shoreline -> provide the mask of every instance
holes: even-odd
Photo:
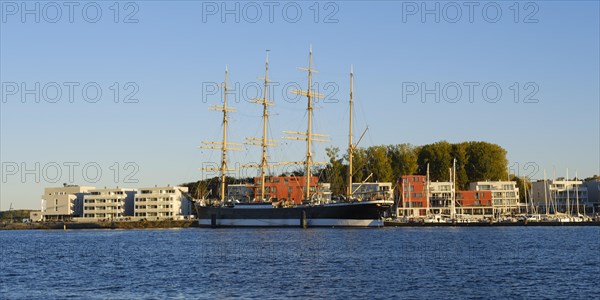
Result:
[[[125,221],[103,222],[46,222],[24,223],[8,223],[0,224],[0,230],[62,230],[93,229],[166,229],[200,227],[197,220],[161,220],[159,221]],[[600,221],[578,222],[508,222],[489,223],[483,222],[461,223],[431,223],[409,222],[385,221],[383,227],[563,227],[586,226],[600,226]]]
[[[0,224],[0,230],[48,230],[93,229],[160,229],[179,228],[198,227],[196,220],[161,220],[159,221],[119,221],[97,222],[44,222],[22,223],[10,223]]]

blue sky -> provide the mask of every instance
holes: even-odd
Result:
[[[306,89],[306,74],[295,68],[307,65],[309,45],[313,45],[315,78],[321,92],[329,95],[315,110],[315,131],[331,134],[331,143],[317,145],[315,156],[323,160],[325,147],[332,145],[344,148],[347,142],[349,68],[355,66],[356,135],[368,125],[370,129],[361,145],[409,143],[419,145],[444,140],[452,142],[481,140],[499,144],[507,150],[513,172],[542,179],[545,168],[549,177],[576,174],[585,177],[600,173],[599,72],[599,4],[595,1],[557,1],[525,2],[478,2],[469,21],[469,7],[462,2],[396,2],[388,1],[300,2],[273,2],[273,20],[269,20],[269,6],[263,2],[140,1],[128,2],[99,1],[73,6],[72,23],[67,5],[59,1],[61,16],[50,2],[25,2],[30,11],[39,3],[39,24],[34,13],[22,16],[21,2],[2,1],[0,72],[2,84],[1,133],[2,188],[0,208],[39,208],[43,188],[67,182],[80,185],[137,187],[190,182],[204,177],[198,168],[219,158],[216,152],[197,149],[202,140],[219,140],[221,116],[207,108],[221,99],[207,88],[223,81],[225,65],[229,65],[230,85],[238,85],[232,105],[237,108],[230,121],[230,140],[237,141],[260,134],[260,107],[247,101],[264,72],[265,48],[270,50],[270,78],[275,82],[270,133],[280,141],[284,130],[305,130],[305,100],[295,101],[282,88],[297,84]],[[302,160],[304,145],[299,142],[284,141],[269,153],[272,161]],[[231,154],[232,164],[259,160],[257,148]],[[40,83],[39,103],[21,88],[35,90],[36,81]],[[432,91],[439,82],[439,104],[434,95],[421,93],[422,87]],[[122,103],[130,92],[137,99],[137,103]],[[97,102],[90,103],[98,87],[103,93]],[[438,23],[434,13],[422,15],[422,9],[437,9]],[[57,85],[62,93],[55,104],[48,100],[56,97]],[[89,100],[80,96],[87,83]],[[233,9],[232,13],[221,16],[222,8]],[[68,98],[69,86],[74,90],[73,102]],[[469,86],[475,91],[471,102],[468,98]],[[498,88],[503,95],[494,101]],[[481,95],[485,85],[488,99]],[[454,101],[458,88],[462,94]],[[115,104],[115,90],[120,92]]]

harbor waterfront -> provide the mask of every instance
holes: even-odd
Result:
[[[51,230],[91,229],[144,229],[151,228],[155,229],[160,228],[165,229],[197,227],[197,222],[192,220],[173,220],[151,221],[143,220],[145,221],[117,221],[95,222],[44,222],[22,223],[0,223],[0,230],[34,230],[38,229]]]
[[[439,300],[600,299],[600,1],[554,1],[22,1],[0,0],[0,300],[140,299],[275,300]]]
[[[210,227],[214,228],[225,227],[294,227],[301,228],[324,227],[334,228],[337,227],[356,227],[354,226],[339,226],[319,224],[303,224],[298,220],[287,225],[275,226],[266,226],[261,224],[238,226],[234,224],[227,226],[210,226],[210,223],[203,224],[194,218],[187,220],[168,220],[150,221],[146,220],[130,221],[107,221],[85,222],[29,222],[25,223],[13,222],[0,222],[0,231],[5,230],[67,230],[90,229],[169,229],[199,227]],[[425,222],[422,220],[415,220],[407,221],[394,219],[382,220],[379,226],[370,226],[373,227],[466,227],[491,227],[524,226],[600,226],[600,218],[594,218],[587,221],[564,222],[554,221],[543,221],[539,222],[523,220],[524,221],[498,222],[487,221],[471,222]]]
[[[595,225],[599,218],[600,200],[600,176],[596,175],[580,180],[577,171],[571,181],[568,167],[565,176],[548,180],[544,170],[544,178],[533,182],[531,177],[511,173],[505,149],[495,144],[479,141],[450,144],[445,141],[418,147],[407,144],[371,146],[365,149],[358,146],[368,131],[368,125],[355,143],[353,134],[354,86],[354,69],[350,64],[348,108],[348,141],[347,156],[338,159],[340,148],[330,147],[325,149],[330,162],[314,160],[314,142],[331,143],[329,134],[314,133],[313,114],[314,104],[325,96],[313,88],[313,53],[311,44],[308,54],[308,67],[298,68],[308,73],[306,89],[295,89],[289,92],[306,99],[306,131],[284,131],[284,139],[305,142],[306,154],[302,161],[269,161],[269,148],[278,145],[268,134],[269,106],[275,105],[269,93],[269,50],[266,50],[264,85],[261,98],[253,98],[250,102],[262,105],[262,137],[247,137],[245,144],[228,141],[229,117],[236,109],[228,105],[229,83],[229,69],[227,64],[222,88],[222,105],[212,104],[209,109],[222,113],[221,141],[202,141],[200,148],[220,151],[219,165],[198,168],[204,172],[202,180],[174,185],[134,188],[100,188],[63,183],[63,187],[45,187],[40,211],[30,211],[30,218],[22,218],[22,222],[66,222],[76,221],[75,228],[121,228],[113,222],[134,221],[191,220],[196,218],[200,227],[383,227],[386,220],[391,226],[411,226],[422,223],[451,224],[458,227],[470,222],[479,226],[526,225],[533,222],[540,226],[576,225]],[[262,147],[261,163],[247,163],[235,168],[228,166],[228,151],[242,151],[243,144]],[[260,169],[260,176],[243,178],[229,173],[244,168]],[[270,165],[277,166],[294,165],[299,166],[294,172],[270,169]],[[208,178],[207,172],[218,172],[218,177]],[[355,156],[362,162],[358,168],[354,167]],[[130,228],[147,228],[145,222]],[[12,202],[8,214],[13,223]],[[209,189],[212,179],[219,183]]]
[[[6,299],[57,298],[73,297],[90,299],[171,298],[279,298],[290,297],[339,299],[356,298],[389,299],[401,295],[405,298],[522,298],[528,297],[551,298],[595,298],[599,292],[600,272],[600,227],[536,228],[449,228],[325,229],[236,229],[200,230],[196,229],[39,231],[0,231],[0,297]]]

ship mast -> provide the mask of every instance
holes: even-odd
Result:
[[[227,91],[228,73],[228,69],[226,65],[225,78],[223,88],[224,90],[222,112],[223,112],[223,131],[222,146],[221,173],[220,194],[222,203],[225,199],[225,187],[227,164],[227,131],[228,123],[227,112],[228,114],[227,105]]]
[[[300,137],[296,136],[286,136],[285,139],[302,140],[306,140],[306,158],[304,163],[305,167],[306,185],[305,195],[304,196],[306,201],[310,201],[311,168],[312,164],[325,164],[322,162],[314,162],[312,158],[312,141],[323,142],[328,142],[328,140],[314,138],[317,137],[325,137],[328,135],[313,133],[312,128],[313,106],[312,99],[319,99],[323,98],[323,95],[317,92],[312,91],[312,73],[317,71],[312,68],[312,45],[309,52],[309,64],[308,68],[297,68],[308,72],[308,86],[306,91],[300,90],[293,90],[291,93],[307,97],[307,113],[308,117],[307,132],[302,132],[284,131],[285,133],[295,135],[300,135]],[[292,162],[290,164],[296,164],[298,163]],[[285,165],[289,163],[281,163]]]
[[[269,82],[268,75],[269,68],[268,59],[268,50],[267,50],[265,65],[265,77],[260,79],[264,79],[264,87],[263,98],[258,98],[252,99],[252,102],[263,106],[263,129],[262,138],[247,138],[248,142],[246,144],[261,146],[262,148],[262,154],[261,163],[259,167],[261,171],[261,183],[260,196],[259,201],[264,201],[265,197],[265,182],[266,172],[268,167],[267,154],[267,150],[269,146],[276,146],[276,140],[268,140],[267,135],[268,119],[269,115],[268,110],[268,106],[274,105],[272,101],[268,100],[268,86]]]
[[[351,64],[350,73],[350,82],[349,105],[349,132],[348,155],[348,160],[349,164],[348,171],[348,178],[347,197],[349,200],[354,192],[352,188],[353,182],[353,173],[354,175],[353,166],[353,157],[354,151],[358,145],[361,141],[368,129],[368,127],[366,127],[356,144],[353,143],[353,108],[354,104],[353,95],[353,67]]]
[[[223,112],[223,121],[222,142],[201,142],[205,145],[199,147],[201,148],[221,150],[221,164],[219,169],[210,167],[203,168],[200,170],[213,171],[220,170],[220,201],[225,202],[225,195],[226,175],[227,171],[231,171],[235,169],[227,169],[227,150],[240,150],[242,149],[229,147],[232,145],[239,145],[241,144],[227,142],[228,114],[230,112],[236,112],[235,108],[227,106],[227,98],[228,90],[227,86],[228,78],[228,68],[226,65],[225,72],[225,80],[223,84],[223,106],[213,105],[208,109]]]
[[[354,150],[353,139],[353,68],[351,65],[350,76],[350,83],[349,106],[349,133],[348,156],[348,182],[347,193],[347,197],[349,200],[352,194],[353,176],[353,154]]]
[[[307,137],[306,164],[306,169],[305,173],[306,177],[306,182],[305,199],[310,201],[310,194],[311,172],[311,167],[312,155],[311,151],[312,121],[312,117],[313,111],[311,94],[310,92],[312,85],[312,45],[309,52],[309,64],[307,72],[308,72],[308,84],[306,96],[307,96],[307,110],[308,118],[307,133]]]

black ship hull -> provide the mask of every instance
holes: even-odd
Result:
[[[390,208],[392,202],[380,200],[372,201],[318,205],[302,205],[286,208],[275,208],[269,204],[255,205],[236,205],[232,207],[222,206],[198,206],[199,226],[204,227],[378,227],[383,226],[383,213]]]

